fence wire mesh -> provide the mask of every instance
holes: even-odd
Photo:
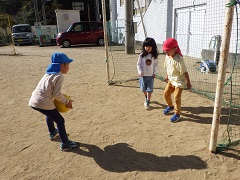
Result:
[[[172,37],[176,38],[183,54],[193,87],[192,91],[208,98],[214,100],[216,90],[218,75],[218,66],[220,57],[225,15],[225,11],[227,7],[225,0],[215,1],[198,0],[194,1],[183,1],[147,0],[134,0],[133,29],[135,24],[136,31],[135,34],[135,53],[131,54],[125,53],[125,39],[126,35],[125,30],[125,8],[121,3],[117,3],[116,7],[110,6],[118,16],[110,16],[119,18],[112,19],[108,22],[109,48],[109,58],[110,69],[109,71],[112,83],[122,83],[131,80],[138,79],[136,64],[138,57],[142,47],[142,43],[146,37],[150,37],[154,38],[158,45],[158,50],[160,54],[158,58],[159,62],[158,71],[158,78],[163,79],[166,73],[163,64],[165,55],[162,52],[161,48],[163,43],[167,38]],[[239,25],[238,21],[239,17],[239,5],[235,2],[234,7],[235,9],[230,42],[228,59],[223,97],[223,106],[228,109],[229,116],[223,120],[220,129],[220,134],[218,139],[220,146],[226,146],[240,140],[240,131],[239,127],[240,121],[239,113],[240,101],[240,84],[239,77],[240,69],[239,40],[238,33]]]

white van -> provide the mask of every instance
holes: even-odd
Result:
[[[17,24],[19,25],[14,25],[12,28],[12,35],[14,43],[14,45],[28,44],[32,44],[34,43],[34,39],[31,27],[29,24]]]

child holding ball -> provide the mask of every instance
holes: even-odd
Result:
[[[46,121],[50,137],[50,140],[54,140],[58,133],[61,141],[60,150],[64,151],[78,147],[78,143],[73,141],[69,140],[65,129],[65,120],[56,108],[54,104],[53,99],[57,99],[59,101],[65,104],[67,108],[72,108],[72,100],[67,99],[61,92],[61,88],[64,80],[63,74],[67,74],[69,69],[69,65],[73,60],[68,58],[65,54],[58,52],[52,54],[51,60],[51,64],[47,67],[46,74],[42,78],[33,92],[31,97],[29,101],[29,106],[33,108],[34,110],[38,111],[46,116]],[[57,130],[55,127],[54,122],[57,124]]]

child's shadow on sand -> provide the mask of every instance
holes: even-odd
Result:
[[[103,150],[100,148],[94,145],[80,143],[79,149],[75,149],[70,152],[75,153],[89,157],[92,157],[99,166],[104,169],[111,172],[117,172],[140,171],[157,171],[161,172],[176,171],[180,169],[206,169],[207,167],[206,163],[196,156],[191,155],[185,156],[176,156],[178,155],[167,157],[159,157],[155,155],[148,153],[142,152],[138,152],[125,143],[120,143],[112,145],[106,146]]]
[[[160,103],[156,101],[151,101],[150,104],[150,110],[159,109],[163,108],[162,107]]]

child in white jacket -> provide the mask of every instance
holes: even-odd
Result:
[[[137,67],[139,78],[140,90],[144,93],[145,99],[146,97],[144,104],[145,109],[149,110],[150,108],[149,104],[150,104],[151,97],[153,90],[154,83],[154,79],[157,73],[158,59],[157,60],[158,54],[158,52],[156,43],[154,39],[149,37],[148,38],[147,37],[143,43],[142,50],[142,51],[139,56],[137,63]]]
[[[33,92],[31,97],[29,101],[29,106],[43,114],[46,115],[46,121],[51,141],[59,134],[61,142],[60,146],[60,150],[64,151],[78,147],[78,143],[73,141],[69,140],[65,129],[65,120],[56,108],[52,99],[56,99],[61,102],[65,104],[67,108],[72,108],[72,100],[65,98],[61,92],[61,88],[64,80],[63,74],[67,74],[69,69],[69,65],[73,60],[68,58],[65,54],[57,52],[52,54],[51,61],[52,62],[47,68],[46,73],[42,78]],[[57,125],[57,129],[55,128],[54,121]]]

